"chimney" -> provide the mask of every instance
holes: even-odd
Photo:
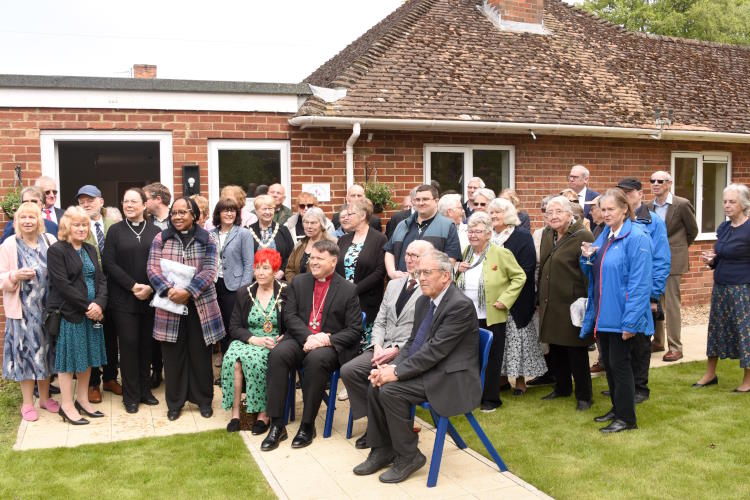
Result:
[[[541,27],[543,26],[544,7],[544,0],[485,0],[486,5],[493,8],[499,15],[502,22],[517,23],[522,23],[526,25],[535,25]],[[536,31],[532,29],[529,31]]]
[[[138,64],[133,64],[133,78],[155,79],[157,75],[157,65]]]

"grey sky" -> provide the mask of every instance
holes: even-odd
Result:
[[[28,0],[4,2],[0,19],[0,73],[127,77],[134,63],[157,64],[159,78],[288,82],[298,82],[399,6],[403,0],[286,0],[267,2],[258,1],[136,0],[121,2],[82,0]]]

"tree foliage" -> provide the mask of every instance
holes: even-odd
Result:
[[[735,44],[750,45],[750,0],[584,0],[582,7],[598,16],[632,31],[638,31],[656,34]]]

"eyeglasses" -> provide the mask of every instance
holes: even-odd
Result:
[[[650,179],[650,183],[653,184],[663,184],[668,181],[665,179]]]
[[[418,259],[420,256],[421,255],[409,252],[406,252],[405,255],[406,258]]]
[[[186,215],[191,214],[191,212],[186,210],[175,210],[173,211],[172,212],[172,216],[183,217],[188,216]]]
[[[230,208],[226,208],[222,210],[221,213],[227,213],[236,214],[236,213],[235,209]]]
[[[474,202],[474,206],[481,207],[485,207],[489,204],[486,202]]]
[[[480,235],[486,234],[486,231],[482,230],[470,230],[466,232],[469,235],[482,236]]]
[[[311,203],[306,204],[300,203],[298,208],[302,210],[307,208],[307,209],[311,208],[315,206],[315,204]]]
[[[440,269],[435,268],[433,269],[425,269],[415,270],[414,275],[418,278],[421,276],[425,276],[423,277],[428,278],[431,276],[433,272],[445,272]]]
[[[50,194],[57,195],[58,193],[58,191],[56,190],[47,190],[43,192],[45,193],[43,194],[48,195],[52,195]]]
[[[435,200],[434,199],[434,198],[415,198],[415,203],[424,203]]]

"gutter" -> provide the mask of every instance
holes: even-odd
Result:
[[[360,136],[361,126],[359,122],[355,122],[352,127],[352,133],[348,140],[347,140],[345,153],[346,155],[346,183],[347,189],[354,184],[354,145]]]
[[[297,116],[288,120],[290,125],[305,128],[309,127],[348,128],[355,126],[375,130],[434,131],[472,133],[487,133],[532,134],[563,136],[584,136],[685,141],[709,141],[729,143],[750,143],[750,133],[738,133],[691,130],[664,129],[660,134],[660,128],[634,128],[599,126],[478,121],[443,120],[397,119],[345,117],[304,116]],[[349,174],[347,157],[347,180]]]

